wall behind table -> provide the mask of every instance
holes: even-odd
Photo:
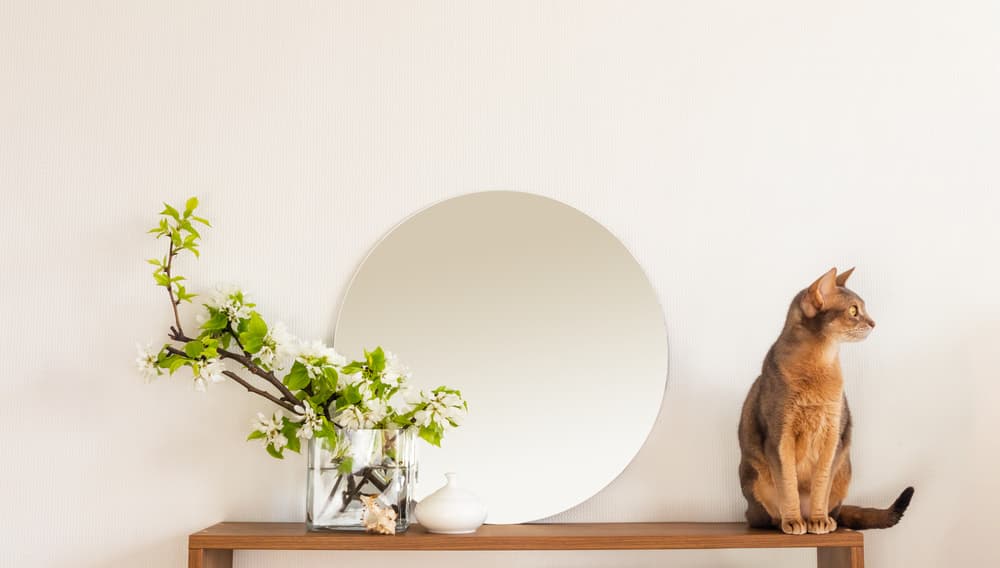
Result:
[[[263,406],[230,383],[197,395],[183,376],[146,385],[133,373],[133,342],[161,340],[169,309],[142,261],[160,250],[144,233],[160,202],[198,194],[215,226],[205,237],[203,260],[181,264],[197,292],[223,280],[245,285],[270,319],[282,320],[303,337],[331,338],[337,305],[353,270],[376,240],[402,218],[435,201],[472,191],[502,188],[542,193],[583,209],[618,235],[645,267],[665,306],[672,368],[661,417],[641,454],[617,481],[558,521],[739,520],[742,515],[735,430],[740,403],[780,325],[790,295],[832,265],[859,267],[851,283],[867,300],[879,326],[867,342],[844,349],[843,362],[856,422],[854,502],[886,505],[906,483],[918,487],[911,511],[899,528],[866,536],[872,566],[990,565],[1000,560],[985,538],[995,527],[999,392],[993,352],[1000,333],[997,207],[1000,76],[999,4],[992,2],[693,2],[65,2],[0,0],[0,275],[0,441],[0,548],[10,566],[182,566],[188,533],[222,520],[301,520],[305,480],[301,458],[273,461],[244,439],[252,415]],[[808,551],[703,552],[409,555],[414,566],[654,566],[670,559],[689,566],[802,565]],[[244,553],[236,563],[244,568],[369,559],[358,554]]]

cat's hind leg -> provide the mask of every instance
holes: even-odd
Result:
[[[772,529],[778,526],[776,520],[771,516],[760,502],[755,499],[749,499],[746,514],[746,518],[751,528],[761,528]]]
[[[743,460],[740,465],[740,470],[743,492],[748,504],[745,517],[752,528],[775,528],[779,526],[779,510],[777,506],[777,493],[773,484],[773,479],[768,470],[761,471],[747,460]],[[759,464],[766,468],[765,464]]]

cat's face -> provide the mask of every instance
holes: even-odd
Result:
[[[836,269],[832,269],[801,293],[800,308],[804,319],[803,324],[826,337],[841,342],[855,342],[864,340],[871,332],[875,324],[868,312],[863,299],[845,286],[847,279],[852,274],[853,268],[837,276]]]
[[[874,327],[874,321],[867,312],[864,301],[854,292],[844,287],[840,287],[827,308],[822,311],[819,315],[823,320],[826,335],[842,342],[856,342],[864,340],[871,332]]]

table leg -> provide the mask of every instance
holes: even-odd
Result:
[[[817,548],[817,568],[864,568],[864,551],[863,547],[842,547],[838,548]]]
[[[204,549],[189,549],[189,555],[188,568],[233,568],[233,550]]]

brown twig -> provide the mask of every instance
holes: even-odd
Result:
[[[294,405],[264,390],[256,388],[234,372],[229,370],[226,370],[222,373],[244,387],[250,392],[257,394],[265,398],[287,410],[295,413]],[[186,353],[172,346],[166,346],[167,352],[187,357]]]
[[[255,364],[250,357],[245,354],[241,354],[219,347],[217,350],[221,358],[234,360],[242,365],[250,372],[266,380],[281,392],[282,398],[293,405],[297,405],[301,402],[277,377],[272,371],[265,371]],[[182,333],[171,333],[170,337],[176,341],[187,343],[195,339],[188,337]]]
[[[259,395],[269,400],[287,410],[294,413],[295,411],[292,405],[285,401],[276,397],[268,392],[254,387],[240,377],[234,372],[226,369],[223,374],[245,387],[248,391]]]
[[[178,254],[174,249],[173,240],[171,237],[168,253],[167,262],[163,269],[167,279],[166,289],[167,288],[175,320],[176,329],[177,333],[183,335],[183,331],[179,319],[178,307],[180,300],[176,299],[172,287],[171,276],[172,260]]]
[[[300,404],[301,401],[274,375],[273,371],[265,371],[255,364],[252,361],[248,356],[239,354],[225,349],[220,348],[218,351],[221,357],[231,359],[236,361],[243,365],[250,372],[266,380],[278,389],[282,394],[284,399],[293,404]]]

